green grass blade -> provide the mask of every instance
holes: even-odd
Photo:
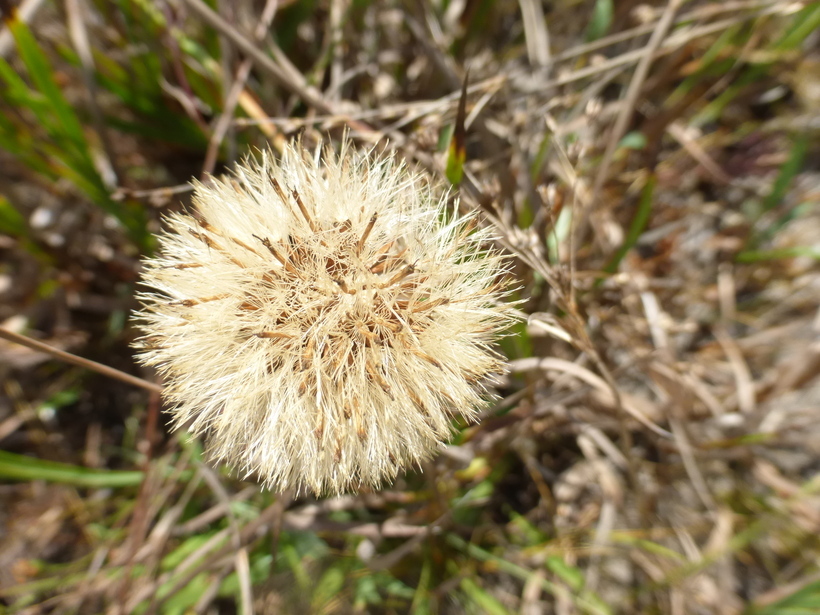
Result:
[[[810,4],[796,14],[793,21],[792,26],[780,40],[775,45],[775,49],[785,51],[797,49],[807,37],[820,28],[820,4],[815,2]]]
[[[808,257],[816,260],[820,260],[820,249],[809,246],[796,246],[769,250],[747,250],[739,253],[736,257],[736,261],[740,263],[752,263],[756,262],[788,259],[798,257]]]
[[[548,569],[570,587],[574,591],[582,591],[585,582],[585,579],[582,571],[574,566],[567,564],[562,557],[555,556],[551,556],[546,559],[545,564]]]
[[[808,150],[810,139],[807,134],[801,134],[796,138],[789,157],[782,167],[773,185],[772,190],[763,202],[763,212],[768,211],[778,206],[785,196],[792,181],[802,168],[805,157]]]
[[[480,610],[478,612],[485,613],[489,615],[511,615],[510,611],[504,607],[502,603],[483,589],[470,578],[466,577],[461,580],[461,589],[466,597]]]
[[[0,233],[16,237],[22,237],[27,235],[27,225],[25,220],[21,214],[15,209],[5,196],[0,195]]]
[[[614,4],[612,0],[597,0],[595,4],[590,22],[588,26],[585,38],[588,42],[596,40],[603,37],[607,32],[612,24],[614,13]]]
[[[722,32],[701,57],[697,59],[698,67],[694,73],[686,77],[667,99],[664,105],[668,108],[672,108],[677,104],[690,92],[704,83],[704,78],[724,76],[736,64],[737,60],[731,53],[731,45],[742,46],[743,42],[741,38],[743,31],[741,25],[735,25]]]
[[[53,76],[53,71],[44,53],[37,43],[28,27],[18,19],[13,19],[7,22],[9,29],[15,40],[19,54],[27,70],[29,75],[39,91],[48,101],[62,132],[72,141],[78,149],[77,153],[83,156],[87,155],[85,139],[82,126],[73,109],[65,99]]]
[[[625,240],[612,259],[603,270],[608,273],[615,273],[624,257],[635,245],[649,222],[652,206],[654,191],[657,179],[653,173],[649,178],[644,188]]]
[[[762,79],[772,67],[775,62],[767,62],[760,64],[754,64],[747,67],[745,71],[727,87],[691,121],[691,125],[700,126],[720,118],[725,108],[741,94],[746,88]],[[820,27],[820,5],[813,3],[796,14],[788,31],[776,42],[769,49],[776,55],[795,50],[801,45],[810,34]]]
[[[37,138],[25,139],[26,126],[16,126],[10,119],[0,123],[0,143],[6,146],[31,168],[47,174],[50,178],[63,177],[72,183],[100,208],[117,219],[126,229],[133,240],[144,249],[148,250],[150,242],[141,208],[132,203],[120,203],[113,201],[98,172],[80,119],[64,96],[53,75],[53,71],[48,59],[29,29],[23,22],[15,18],[6,21],[16,43],[17,50],[34,88],[30,87],[5,61],[0,60],[0,79],[7,85],[6,100],[19,109],[33,114],[38,125]],[[45,140],[41,132],[45,132]]]
[[[464,164],[466,160],[466,130],[465,126],[466,114],[466,106],[468,75],[464,80],[455,124],[448,148],[448,155],[446,165],[445,175],[453,186],[459,186],[463,178],[464,168]]]
[[[810,583],[791,595],[775,603],[765,607],[752,608],[746,611],[746,615],[815,615],[820,612],[820,580]]]
[[[4,59],[0,58],[0,79],[6,86],[4,93],[4,102],[17,109],[30,112],[40,126],[53,136],[59,129],[59,123],[54,121],[53,111],[48,99],[39,92],[30,89],[26,83]],[[37,144],[24,122],[10,116],[3,115],[0,124],[0,129],[4,135],[4,148],[22,158],[38,158],[31,153],[37,150]],[[54,141],[63,141],[58,136]]]
[[[780,206],[793,181],[803,168],[806,155],[809,149],[810,137],[806,134],[801,134],[796,137],[788,159],[783,163],[770,191],[761,204],[757,219],[764,214]],[[771,238],[792,219],[801,212],[797,207],[783,215],[776,221],[766,228],[760,229],[749,238],[745,246],[746,250],[738,256],[738,262],[751,262],[755,260],[768,260],[773,257],[767,257],[751,256],[759,253],[755,252],[755,248]],[[793,255],[776,256],[773,258],[788,258]]]
[[[68,464],[53,462],[7,452],[0,450],[0,478],[23,481],[39,480],[92,488],[109,488],[135,486],[140,484],[143,479],[143,473],[136,471],[124,471],[96,470]]]
[[[345,579],[345,572],[338,567],[332,567],[325,571],[319,580],[313,585],[311,603],[315,612],[323,612],[331,610],[333,599],[343,590]]]

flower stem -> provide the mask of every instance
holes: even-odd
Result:
[[[0,327],[0,337],[12,342],[47,354],[67,363],[79,366],[97,372],[101,374],[144,389],[152,392],[161,393],[163,389],[161,385],[137,377],[108,366],[90,360],[56,348],[31,338]]]

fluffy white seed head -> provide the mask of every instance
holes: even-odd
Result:
[[[417,465],[451,435],[452,418],[458,414],[470,420],[487,400],[486,379],[503,366],[491,343],[514,318],[502,302],[505,269],[502,256],[486,248],[488,233],[475,227],[472,217],[449,219],[430,185],[392,157],[375,158],[352,152],[346,141],[339,156],[326,149],[322,160],[305,152],[299,144],[288,146],[278,162],[269,151],[237,168],[233,177],[195,185],[195,215],[175,214],[168,219],[169,230],[160,237],[161,255],[146,262],[142,282],[153,290],[140,296],[144,306],[139,314],[141,362],[156,367],[165,377],[165,395],[177,426],[187,425],[194,434],[206,436],[211,455],[274,489],[307,489],[317,493],[338,493],[391,480],[403,466]]]

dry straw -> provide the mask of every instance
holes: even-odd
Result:
[[[331,149],[310,156],[299,143],[287,146],[278,162],[269,151],[237,167],[233,177],[195,185],[195,215],[173,214],[161,239],[161,256],[146,261],[142,282],[153,290],[142,294],[140,361],[159,369],[166,379],[165,394],[176,424],[207,438],[211,455],[274,489],[308,489],[320,495],[380,485],[406,466],[419,464],[450,437],[454,415],[472,419],[489,398],[486,382],[504,366],[491,344],[514,317],[501,300],[505,294],[503,257],[487,247],[488,230],[476,228],[474,217],[445,216],[443,200],[427,182],[390,156],[357,155],[346,140],[337,156]]]

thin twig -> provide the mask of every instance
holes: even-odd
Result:
[[[157,393],[162,393],[163,387],[159,385],[110,367],[53,347],[44,343],[0,327],[0,337],[9,341],[47,354],[65,362],[94,371],[111,378]]]
[[[261,68],[269,73],[283,86],[323,113],[333,113],[332,108],[316,89],[306,84],[301,76],[285,69],[263,52],[251,41],[232,25],[228,23],[201,0],[184,0],[185,4],[197,14],[200,18],[218,31],[226,36],[254,61]]]
[[[250,58],[246,58],[239,66],[224,102],[223,110],[215,124],[208,146],[203,167],[203,176],[212,173],[215,167],[221,143],[229,129],[233,127],[233,121],[234,112],[249,76],[253,63]],[[267,0],[257,27],[254,32],[254,37],[257,42],[263,39],[275,15],[278,4],[278,0]],[[229,71],[224,71],[224,78],[229,79],[230,75]]]

